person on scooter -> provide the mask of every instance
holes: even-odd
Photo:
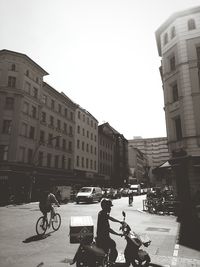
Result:
[[[110,254],[109,258],[110,262],[114,263],[117,257],[118,253],[116,248],[116,244],[114,240],[110,238],[110,233],[116,235],[123,237],[122,236],[124,235],[114,231],[114,230],[110,228],[109,220],[123,224],[124,223],[110,216],[111,208],[113,205],[111,200],[107,199],[103,199],[101,202],[101,206],[102,210],[98,213],[97,228],[97,235],[96,240],[97,246],[101,248],[107,253],[110,248]]]

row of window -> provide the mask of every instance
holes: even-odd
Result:
[[[16,64],[12,63],[11,66],[11,71],[16,71]],[[29,70],[26,70],[25,75],[28,77],[30,77],[30,73]],[[35,77],[35,82],[38,83],[39,83],[39,78],[37,77]]]
[[[33,149],[28,148],[27,150],[25,147],[20,147],[19,150],[19,161],[25,163],[34,164],[38,166],[47,167],[51,168],[51,167],[55,168],[59,168],[66,169],[66,166],[69,171],[72,167],[72,162],[71,158],[66,158],[66,156],[64,155],[53,155],[50,153],[45,154],[43,151],[39,151],[38,154],[38,158],[37,160],[33,159]],[[46,163],[45,161],[46,159]]]
[[[91,139],[92,141],[94,138],[95,143],[97,140],[97,136],[95,134],[91,133],[89,135],[89,131],[87,129],[86,133],[86,137]],[[77,125],[77,133],[80,134],[81,133],[81,129],[79,125]],[[82,128],[82,136],[85,136],[85,130],[86,129]]]
[[[72,111],[71,110],[69,114],[69,110],[65,107],[64,107],[59,103],[57,103],[57,109],[56,107],[56,103],[54,99],[51,99],[50,102],[50,108],[54,111],[58,112],[58,113],[66,118],[68,118],[69,115],[70,120],[74,121],[74,115]],[[42,103],[48,106],[48,96],[43,94],[41,99]]]
[[[104,151],[100,150],[99,153],[100,160],[106,160],[112,162],[113,158],[112,155]]]
[[[96,161],[93,161],[91,158],[90,160],[87,158],[82,157],[78,156],[76,158],[76,167],[80,167],[88,169],[90,168],[92,170],[97,170]]]
[[[111,144],[105,141],[103,138],[99,137],[99,141],[100,145],[101,145],[108,149],[112,150],[113,148],[113,144]]]
[[[80,142],[80,140],[78,138],[77,141],[77,149],[80,149],[81,148],[82,150],[83,151],[90,152],[92,154],[94,153],[95,156],[97,153],[97,148],[92,145],[88,145],[90,144],[83,142],[85,141]],[[89,147],[90,147],[90,151],[89,151]],[[81,145],[80,147],[80,143],[81,143]]]
[[[79,110],[78,112],[78,119],[82,120],[80,119],[82,119],[83,122],[85,122],[87,118],[87,124],[90,125],[92,125],[90,126],[95,128],[93,129],[97,129],[97,123],[91,119],[90,121],[90,118],[83,113],[82,114]]]
[[[189,31],[192,30],[196,29],[196,24],[194,19],[189,19],[187,22],[187,26]],[[174,25],[170,30],[170,39],[173,39],[176,35],[176,29]],[[164,36],[164,45],[166,45],[169,41],[168,33],[165,33]]]

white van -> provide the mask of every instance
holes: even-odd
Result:
[[[102,189],[99,187],[82,187],[78,193],[77,192],[76,199],[76,203],[78,204],[80,202],[84,202],[91,203],[95,201],[96,201],[100,202],[102,198],[103,194],[102,193]]]

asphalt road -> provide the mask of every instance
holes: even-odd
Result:
[[[0,207],[0,267],[28,267],[45,266],[43,267],[69,266],[66,262],[66,258],[72,258],[79,244],[70,244],[69,239],[69,225],[71,216],[82,216],[91,215],[94,223],[94,233],[96,233],[97,214],[100,209],[100,203],[84,204],[69,203],[61,206],[58,210],[62,218],[61,228],[56,233],[50,228],[43,239],[39,239],[35,230],[35,225],[38,218],[41,214],[38,208],[38,203],[32,203],[23,205]],[[152,242],[150,246],[147,250],[150,254],[153,262],[162,266],[178,266],[177,261],[173,263],[179,226],[175,216],[162,216],[149,214],[142,211],[142,200],[145,196],[134,197],[134,202],[132,207],[128,207],[128,198],[124,198],[113,200],[114,207],[112,207],[111,216],[122,220],[122,210],[126,211],[126,220],[133,230],[139,234],[146,233],[151,238]],[[184,253],[184,258],[199,259],[199,251],[179,250],[179,254]],[[123,251],[126,245],[124,238],[116,236],[111,237],[116,241],[118,251]],[[114,230],[119,231],[119,224],[111,222],[111,225]],[[186,265],[189,266],[199,266],[197,265]]]

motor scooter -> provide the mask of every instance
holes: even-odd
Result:
[[[127,267],[132,266],[136,267],[137,266],[149,266],[151,260],[149,254],[144,250],[140,248],[143,246],[147,247],[150,245],[151,241],[147,235],[142,235],[140,236],[133,231],[132,231],[130,227],[125,221],[125,219],[126,215],[124,211],[122,213],[124,218],[123,219],[123,223],[120,229],[122,232],[127,242],[127,244],[125,250],[124,249],[125,265]]]
[[[151,260],[149,254],[145,251],[140,248],[143,246],[147,247],[150,245],[151,241],[148,236],[140,236],[133,232],[130,227],[125,221],[126,215],[124,211],[122,212],[123,218],[123,223],[120,228],[127,242],[127,244],[125,248],[124,253],[125,262],[120,262],[116,261],[116,263],[111,263],[109,260],[109,250],[107,253],[101,248],[97,246],[94,239],[91,243],[91,239],[85,238],[82,239],[74,257],[70,264],[75,264],[76,262],[76,267],[115,267],[119,266],[127,267],[131,266],[136,267],[148,266]]]

